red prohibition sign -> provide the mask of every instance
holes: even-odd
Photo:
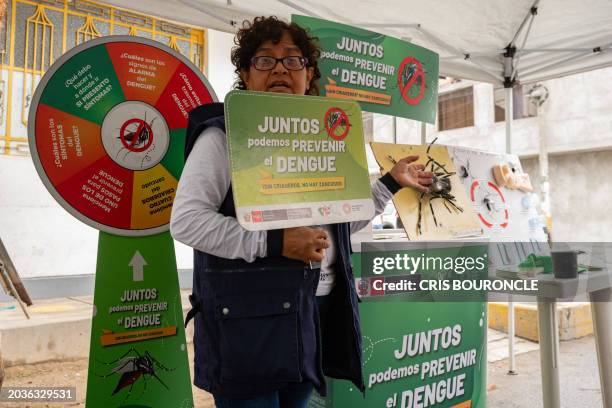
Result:
[[[340,141],[346,138],[348,134],[350,127],[349,119],[345,112],[341,109],[336,107],[331,107],[326,113],[324,119],[325,127],[327,132],[330,137],[336,140]],[[332,114],[338,113],[338,116],[334,123],[330,125],[330,119]],[[344,125],[344,129],[339,135],[336,131],[340,125]]]
[[[141,152],[149,148],[153,141],[153,132],[151,126],[142,119],[134,118],[125,122],[120,129],[120,140],[125,148],[132,152]],[[138,124],[135,132],[127,130],[127,126],[137,123]]]
[[[418,105],[424,96],[425,88],[425,73],[422,65],[420,61],[413,57],[407,57],[402,62],[399,67],[397,79],[398,79],[398,87],[404,100],[411,105]],[[415,65],[416,69],[412,75],[407,81],[406,83],[403,83],[404,71],[409,64]],[[420,78],[420,83],[419,94],[413,98],[410,97],[409,92],[411,89]]]
[[[505,197],[496,185],[491,182],[487,182],[487,185],[495,191],[499,196],[504,204],[506,203]],[[475,200],[475,189],[479,186],[480,182],[475,179],[471,186],[470,191],[470,198],[473,203]],[[499,223],[499,227],[504,228],[508,227],[509,212],[507,208],[505,208],[504,213],[504,217],[503,222]],[[481,213],[476,214],[486,227],[491,228],[495,225],[486,219]]]

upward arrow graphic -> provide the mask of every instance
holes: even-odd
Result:
[[[144,272],[143,274],[144,267],[147,263],[143,257],[137,249],[129,264],[133,270],[133,281],[137,282],[144,280]]]

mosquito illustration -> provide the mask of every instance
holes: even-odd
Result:
[[[117,153],[117,157],[123,150],[127,150],[123,158],[124,161],[132,150],[130,148],[134,149],[138,149],[142,147],[147,145],[152,136],[150,129],[152,129],[152,126],[157,117],[153,118],[149,124],[147,121],[147,113],[145,110],[144,117],[144,123],[149,126],[139,126],[133,131],[127,131],[125,135],[123,135],[123,140],[131,147],[129,148],[124,145]],[[122,134],[116,138],[122,139]]]
[[[409,82],[417,71],[418,69],[417,65],[414,63],[409,63],[404,66],[401,76],[402,82],[402,87],[405,87]]]
[[[169,372],[175,370],[164,366],[149,352],[145,350],[143,354],[134,348],[130,348],[129,350],[117,359],[107,363],[97,360],[101,363],[107,366],[114,366],[109,373],[102,375],[95,374],[103,378],[107,378],[116,375],[121,375],[112,395],[115,395],[125,388],[129,386],[128,392],[124,399],[124,401],[130,397],[135,383],[142,378],[143,384],[143,389],[139,397],[142,397],[147,388],[148,380],[153,377],[168,390],[170,390],[168,386],[161,380],[156,371],[157,369]]]
[[[336,111],[332,111],[329,115],[327,120],[328,122],[328,128],[331,129],[338,123],[338,126],[350,126],[345,115],[341,116],[341,112]]]

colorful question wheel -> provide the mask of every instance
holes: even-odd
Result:
[[[182,168],[188,112],[197,106],[218,100],[215,93],[203,74],[186,58],[163,44],[147,39],[129,36],[110,36],[92,40],[73,48],[54,63],[41,80],[34,95],[30,109],[28,127],[30,149],[35,166],[45,186],[59,203],[71,214],[92,227],[116,235],[141,236],[159,233],[168,230],[172,203]]]

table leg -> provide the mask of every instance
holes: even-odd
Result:
[[[508,304],[508,338],[509,360],[509,366],[508,375],[517,375],[515,364],[515,311],[513,299],[512,295],[509,295]]]
[[[594,335],[598,359],[603,406],[607,408],[612,407],[612,365],[610,361],[612,360],[612,288],[607,288],[589,294],[591,304]]]
[[[558,363],[559,354],[558,343],[559,345],[558,332],[558,327],[556,313],[556,303],[553,299],[543,298],[538,298],[539,336],[541,367],[543,403],[544,408],[560,408],[559,368]]]

